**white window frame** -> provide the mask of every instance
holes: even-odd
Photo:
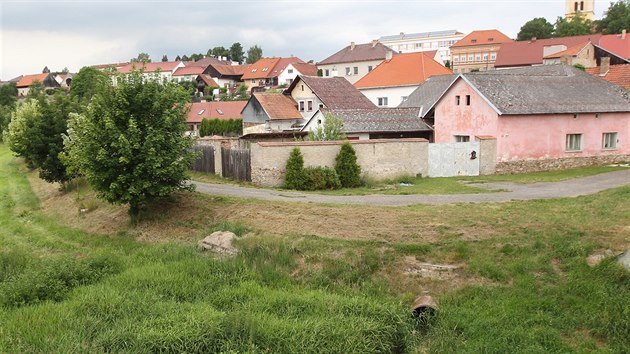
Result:
[[[309,112],[313,111],[313,100],[307,100],[307,108],[306,106],[307,112]]]
[[[379,97],[377,98],[378,106],[381,107],[387,107],[388,105],[388,98],[386,97]]]
[[[351,74],[351,68],[349,67],[345,67],[346,75],[346,76],[350,76]]]
[[[354,75],[358,75],[359,73],[359,69],[356,65],[353,69],[353,73]]]
[[[583,134],[579,133],[574,133],[576,134],[566,134],[565,145],[565,151],[570,152],[578,152],[582,151],[583,145]]]
[[[470,136],[468,135],[454,135],[454,139],[456,143],[461,143],[470,142]]]
[[[301,100],[298,103],[299,108],[298,108],[300,112],[304,112],[305,110],[305,101]]]
[[[605,150],[613,150],[617,149],[618,137],[618,133],[616,132],[606,132],[602,134],[602,149]]]

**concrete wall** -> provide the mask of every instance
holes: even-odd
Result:
[[[428,141],[424,139],[405,139],[395,140],[383,139],[385,140],[351,141],[357,155],[357,159],[364,175],[376,179],[383,179],[394,178],[404,175],[428,175]],[[299,147],[304,157],[305,166],[325,166],[334,167],[335,157],[339,153],[342,142],[297,142],[275,143],[259,143],[251,145],[251,171],[253,183],[264,186],[280,186],[284,183],[285,166],[290,154],[294,147]]]
[[[378,106],[378,97],[388,97],[388,105],[382,107],[398,107],[403,100],[403,97],[407,97],[420,85],[415,85],[411,86],[400,86],[377,88],[362,88],[358,90],[362,93],[376,105]]]

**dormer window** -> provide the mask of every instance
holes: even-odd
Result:
[[[205,109],[203,109],[199,111],[198,114],[198,115],[202,115],[204,113]]]
[[[251,72],[254,73],[258,70],[256,69],[252,69]]]
[[[216,110],[219,115],[223,115],[224,113],[221,109],[217,108]]]
[[[268,71],[268,68],[266,67],[261,70],[264,72]]]
[[[494,41],[494,38],[490,37],[492,38],[488,38],[489,43],[490,42]]]
[[[472,43],[477,43],[477,40],[476,39],[472,39],[471,42]]]

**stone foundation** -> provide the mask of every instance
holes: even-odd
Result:
[[[605,155],[601,156],[580,157],[568,158],[547,159],[535,160],[526,160],[503,162],[496,163],[496,174],[506,174],[523,173],[543,171],[558,170],[572,168],[591,166],[630,162],[630,155]]]

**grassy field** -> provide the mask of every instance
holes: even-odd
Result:
[[[594,268],[585,264],[587,255],[608,249],[615,253],[630,248],[630,186],[585,197],[542,201],[387,208],[267,202],[207,196],[195,193],[179,194],[152,207],[137,226],[130,226],[125,209],[100,202],[84,187],[65,193],[36,179],[0,145],[0,352],[336,352],[432,352],[436,353],[521,352],[585,352],[624,353],[630,346],[630,275],[609,258]],[[239,235],[240,255],[229,259],[217,259],[197,252],[195,242],[216,229],[230,229]],[[433,295],[441,309],[425,328],[408,316],[408,307],[415,296],[425,291]],[[450,271],[436,271],[426,264],[450,265]]]
[[[365,186],[357,188],[345,188],[337,190],[329,190],[304,193],[312,193],[332,195],[360,195],[381,194],[398,195],[421,194],[465,194],[498,192],[500,190],[492,190],[478,186],[475,184],[490,182],[532,183],[541,182],[555,182],[574,178],[583,177],[620,170],[629,168],[626,166],[592,166],[564,170],[516,174],[511,174],[471,177],[426,178],[420,177],[402,177],[394,180],[376,181],[368,180]],[[236,184],[242,186],[259,188],[252,184],[219,177],[218,175],[208,173],[192,172],[192,179],[200,182],[220,184]]]

